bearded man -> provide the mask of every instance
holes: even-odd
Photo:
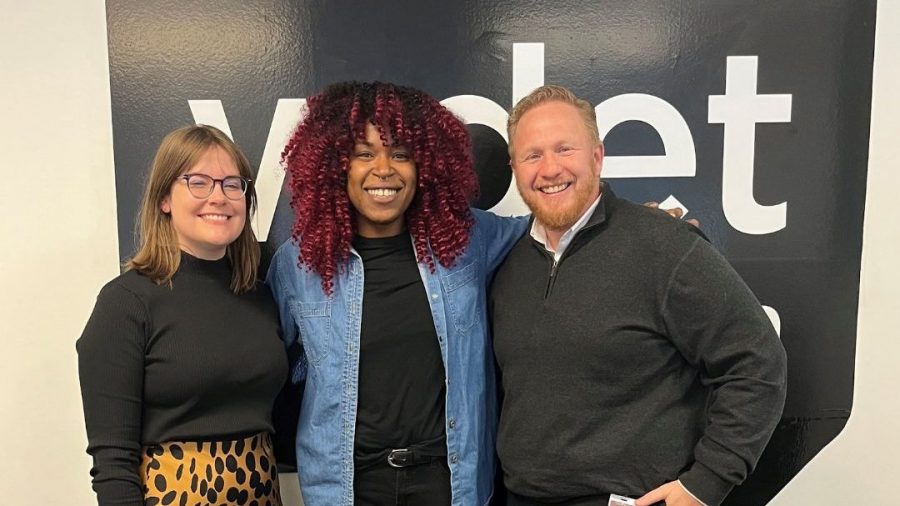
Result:
[[[495,353],[500,370],[503,397],[498,434],[498,449],[510,506],[607,504],[613,494],[637,498],[638,506],[662,502],[668,505],[716,505],[751,472],[779,420],[785,399],[786,363],[784,348],[757,299],[727,262],[692,225],[618,198],[600,178],[604,153],[598,134],[594,109],[562,86],[543,86],[521,100],[511,112],[508,123],[511,163],[518,189],[533,214],[529,232],[520,239],[496,274],[490,297]]]

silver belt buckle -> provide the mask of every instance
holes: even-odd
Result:
[[[387,459],[388,463],[391,467],[398,468],[406,467],[406,463],[402,464],[398,464],[394,462],[394,457],[396,453],[402,452],[409,453],[409,449],[403,448],[401,449],[395,449],[390,452]]]

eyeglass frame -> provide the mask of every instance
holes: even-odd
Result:
[[[189,192],[194,198],[201,199],[207,199],[214,193],[217,182],[223,194],[228,200],[237,201],[245,197],[253,180],[242,176],[226,176],[225,178],[217,179],[205,174],[195,173],[189,173],[177,177],[176,180],[184,180]],[[206,195],[201,197],[195,194],[190,184],[190,177],[201,177],[211,181],[210,190]],[[243,182],[241,195],[235,198],[230,197],[224,189],[224,180],[238,179]]]

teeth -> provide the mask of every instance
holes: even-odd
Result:
[[[399,191],[396,189],[370,189],[365,191],[371,195],[384,197],[395,195]]]
[[[206,220],[217,221],[224,221],[228,219],[228,216],[222,215],[211,215],[207,214],[209,215],[203,215],[202,218]]]
[[[539,190],[546,194],[554,194],[562,191],[566,189],[571,183],[564,183],[562,184],[556,185],[542,188]]]

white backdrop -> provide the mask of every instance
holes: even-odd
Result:
[[[105,13],[104,1],[44,0],[32,3],[0,0],[0,236],[4,239],[0,254],[0,393],[0,431],[5,437],[0,454],[0,502],[4,505],[94,505],[90,488],[74,346],[101,285],[118,273],[113,165]],[[894,502],[895,455],[900,453],[900,429],[896,422],[900,413],[900,368],[895,363],[900,357],[900,298],[896,295],[900,282],[900,219],[893,203],[900,179],[893,148],[900,133],[900,38],[900,1],[880,0],[877,24],[869,179],[864,238],[855,395],[852,417],[844,431],[791,482],[772,504],[886,504]]]
[[[96,505],[89,483],[89,468],[77,378],[74,342],[84,325],[100,286],[118,272],[118,257],[105,14],[102,0],[74,2],[66,0],[30,2],[0,0],[0,171],[0,281],[0,347],[0,432],[3,436],[0,464],[0,503],[7,505]]]

